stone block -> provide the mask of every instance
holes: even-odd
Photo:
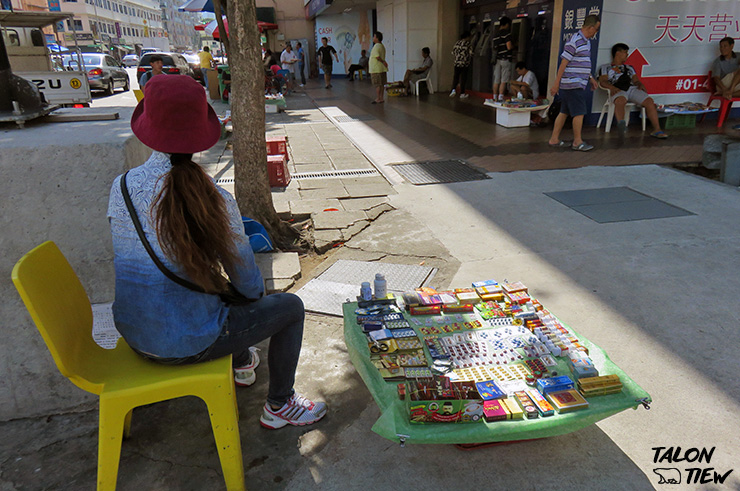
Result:
[[[359,220],[350,226],[346,228],[341,230],[342,235],[344,242],[349,240],[370,225],[370,220]]]
[[[292,252],[270,252],[255,254],[255,261],[265,280],[272,279],[296,279],[301,277],[301,270],[298,253]]]
[[[354,198],[387,196],[388,195],[398,193],[388,184],[368,184],[366,185],[349,185],[345,186],[349,196]]]
[[[342,187],[338,188],[308,189],[300,190],[300,199],[312,200],[319,199],[327,199],[336,198],[340,199],[350,197],[346,189]]]
[[[378,218],[382,214],[388,211],[394,210],[394,207],[388,203],[382,203],[368,210],[364,210],[370,220],[374,220]]]
[[[347,210],[368,210],[377,206],[384,203],[388,203],[389,201],[387,197],[371,197],[369,198],[353,198],[341,200],[342,206]]]
[[[341,231],[337,229],[328,229],[324,230],[314,230],[314,239],[319,240],[335,243],[343,241],[343,237]]]
[[[322,212],[312,214],[313,223],[316,230],[333,229],[344,229],[349,227],[358,221],[367,219],[366,214],[362,211],[337,211],[333,212]]]
[[[288,279],[280,278],[278,279],[273,279],[265,280],[265,285],[266,293],[268,294],[284,292],[291,288],[295,283],[295,279]]]
[[[326,209],[331,208],[335,208],[341,211],[344,209],[339,199],[319,199],[317,200],[304,200],[290,201],[290,210],[293,215],[309,215],[313,213],[317,213],[322,212]]]

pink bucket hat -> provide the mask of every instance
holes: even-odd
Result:
[[[166,153],[196,153],[209,149],[219,140],[221,133],[220,122],[214,110],[207,101],[203,87],[190,76],[182,75],[160,75],[151,78],[146,84],[144,91],[145,96],[135,108],[131,121],[131,128],[140,141],[154,150]]]

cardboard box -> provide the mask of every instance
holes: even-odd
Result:
[[[267,160],[269,182],[271,187],[284,187],[288,185],[291,179],[287,164],[287,159],[285,155],[279,154],[277,155],[268,155]]]
[[[208,78],[208,90],[209,96],[211,100],[220,100],[221,98],[218,76],[218,73],[216,69],[208,69],[206,73]]]

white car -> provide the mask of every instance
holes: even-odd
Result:
[[[127,67],[134,67],[138,65],[139,61],[139,57],[135,54],[130,54],[123,57],[123,64]]]

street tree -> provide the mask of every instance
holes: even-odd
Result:
[[[227,6],[229,25],[229,41],[233,49],[227,51],[231,74],[231,100],[233,131],[232,138],[235,173],[235,194],[242,215],[255,219],[264,225],[274,242],[282,248],[295,248],[300,234],[286,222],[282,221],[275,211],[268,179],[266,160],[264,93],[265,74],[261,61],[260,35],[257,25],[255,0],[230,0]]]

